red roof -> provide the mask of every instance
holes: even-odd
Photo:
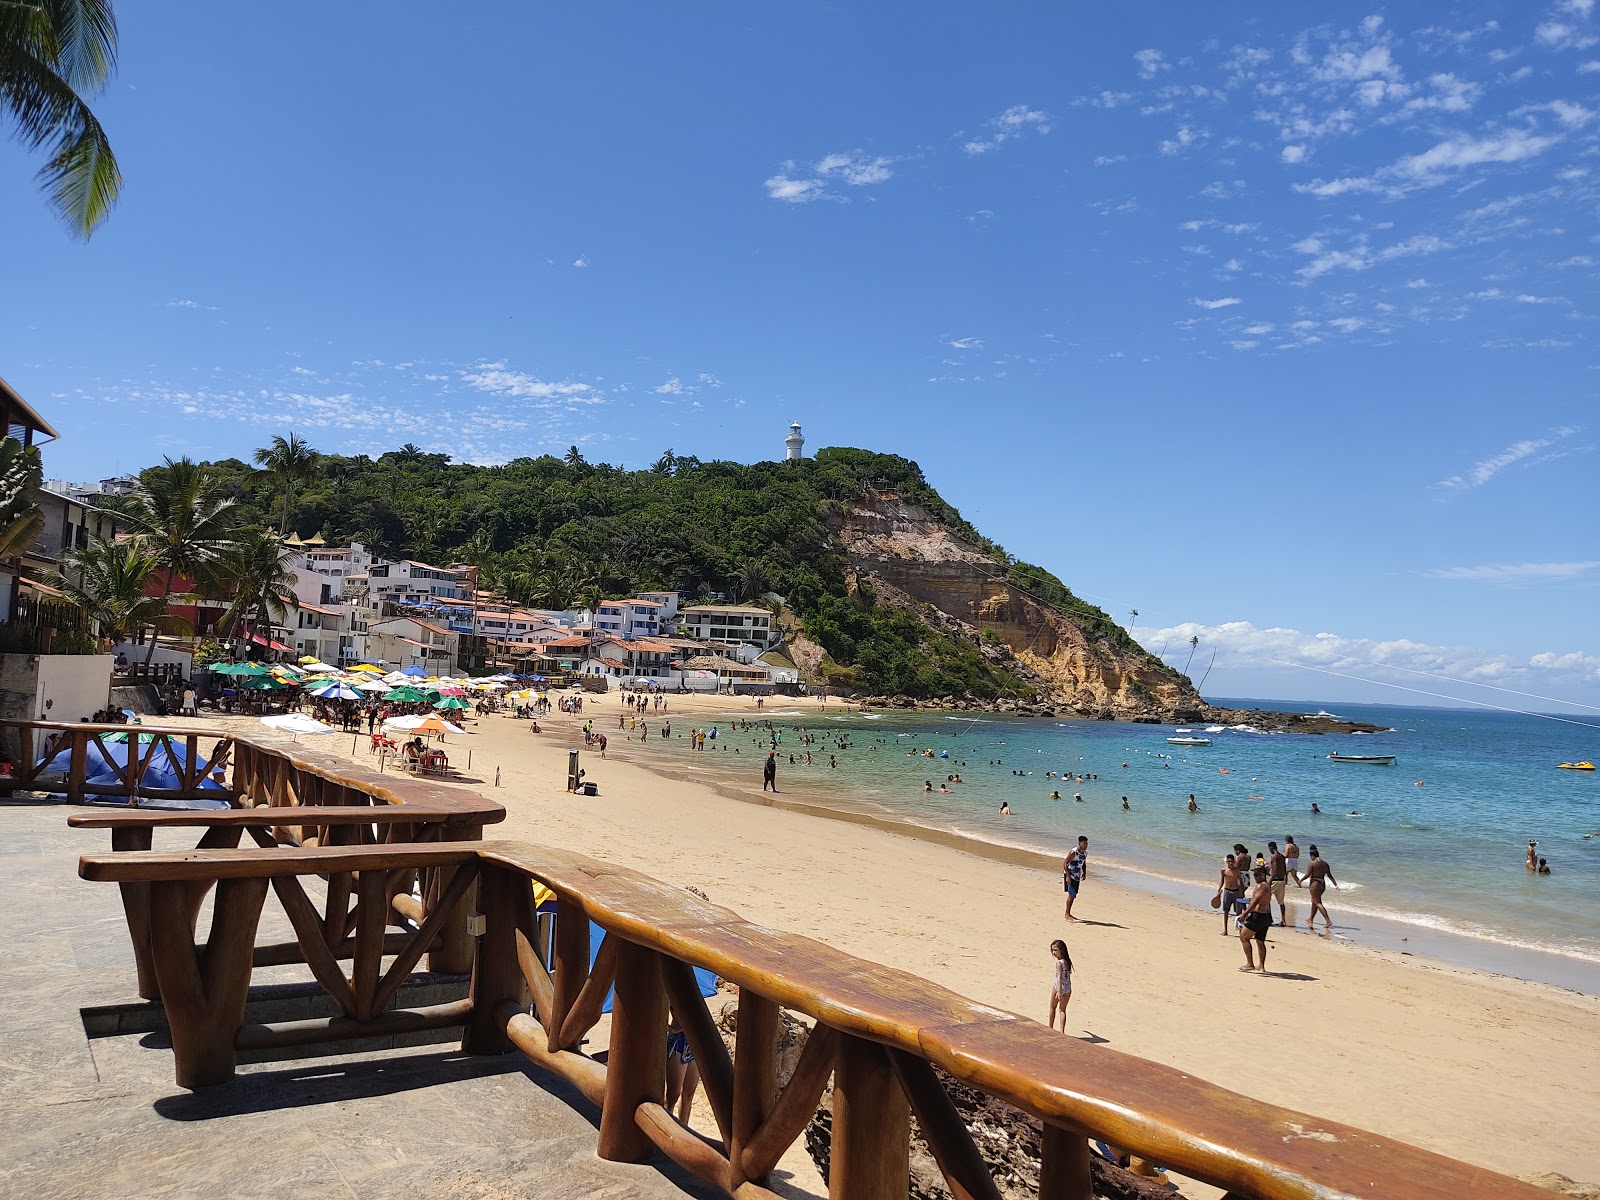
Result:
[[[585,647],[590,644],[590,639],[583,637],[565,637],[548,641],[543,644],[548,648],[560,647],[565,648],[576,648]]]

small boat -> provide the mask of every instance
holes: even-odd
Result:
[[[1377,765],[1393,765],[1396,759],[1396,755],[1348,755],[1336,753],[1330,753],[1326,759],[1337,762],[1358,763]]]
[[[1210,738],[1186,737],[1170,737],[1166,739],[1168,744],[1183,746],[1208,746],[1212,744]]]
[[[1594,763],[1586,760],[1581,761],[1558,764],[1558,769],[1562,769],[1586,771],[1592,771],[1596,769]]]

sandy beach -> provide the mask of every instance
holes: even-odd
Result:
[[[584,717],[551,713],[535,735],[524,722],[493,715],[444,745],[468,782],[507,807],[509,819],[489,835],[569,847],[699,889],[754,921],[803,932],[849,952],[921,974],[980,1001],[1043,1020],[1048,997],[1051,938],[1066,937],[1076,966],[1068,1031],[1199,1075],[1270,1102],[1373,1130],[1516,1176],[1552,1170],[1580,1180],[1600,1180],[1592,1114],[1600,1110],[1600,998],[1286,930],[1273,930],[1268,976],[1244,975],[1238,939],[1222,936],[1216,914],[1111,882],[1091,873],[1076,907],[1083,923],[1063,925],[1060,870],[997,860],[936,842],[760,803],[759,758],[750,757],[745,797],[683,777],[695,766],[685,741],[663,752],[682,760],[681,769],[653,770],[616,724],[621,699],[589,696]],[[591,799],[565,793],[566,749],[582,745],[578,726],[590,716],[611,739],[607,759],[586,752],[582,763],[601,794]],[[668,714],[677,734],[711,713],[757,718],[752,699],[673,697]],[[265,733],[253,718],[200,718],[192,723],[215,732]],[[351,738],[305,739],[319,751],[351,754]],[[371,766],[362,736],[353,758]]]

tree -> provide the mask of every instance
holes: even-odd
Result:
[[[1129,625],[1130,631],[1140,612],[1135,608],[1130,608],[1129,613],[1130,622]]]
[[[570,467],[577,467],[587,465],[584,457],[579,447],[575,444],[570,446],[563,459],[564,463]]]
[[[295,485],[315,479],[318,456],[316,451],[291,431],[287,439],[276,435],[268,447],[256,449],[253,461],[282,487],[283,495],[279,531],[280,538],[286,533]]]
[[[674,473],[677,464],[677,460],[673,450],[669,447],[656,462],[651,469],[656,474],[670,475]]]
[[[190,622],[168,613],[166,596],[149,594],[149,586],[160,571],[155,557],[136,539],[116,541],[97,538],[64,554],[58,571],[52,574],[51,583],[98,625],[100,634],[115,643],[130,641],[145,629],[158,632],[189,632]]]
[[[1188,676],[1189,666],[1192,661],[1193,655],[1200,641],[1198,635],[1193,635],[1190,640],[1190,654],[1186,660],[1186,664],[1184,670],[1184,675]]]
[[[110,0],[5,0],[0,3],[0,105],[8,113],[20,137],[30,149],[50,148],[51,156],[36,176],[54,209],[78,238],[87,239],[107,216],[120,191],[122,180],[108,137],[84,98],[102,91],[116,62],[117,28]]]
[[[293,592],[296,580],[293,568],[296,554],[270,533],[254,529],[228,545],[217,559],[213,572],[216,578],[230,588],[233,598],[222,619],[222,626],[232,638],[238,638],[241,625],[247,625],[258,631],[265,625],[269,641],[271,626],[283,622],[286,612],[285,597]]]
[[[770,581],[765,565],[759,560],[750,558],[742,561],[739,565],[735,579],[737,593],[740,599],[746,601],[753,601],[770,589]]]
[[[185,457],[176,460],[166,457],[162,466],[146,470],[124,511],[124,521],[164,574],[163,597],[170,596],[177,576],[183,575],[201,585],[208,580],[209,569],[228,545],[233,526],[233,501],[222,495],[220,481],[211,470]],[[156,643],[153,637],[145,662],[152,660]]]
[[[33,447],[25,447],[14,438],[7,437],[0,441],[0,558],[14,557],[27,551],[43,532],[45,520],[37,505],[37,496],[42,480],[42,469],[39,451]]]

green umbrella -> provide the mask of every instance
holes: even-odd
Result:
[[[400,686],[389,692],[383,699],[389,701],[403,703],[409,703],[420,702],[428,699],[428,694],[411,687]]]
[[[264,673],[260,675],[251,674],[238,679],[237,684],[239,688],[250,690],[285,690],[287,685],[273,678],[268,674]]]
[[[270,674],[270,669],[256,662],[245,661],[236,663],[222,663],[213,665],[211,669],[214,673],[239,677],[255,677],[266,676]]]
[[[450,696],[439,700],[432,706],[437,710],[457,710],[466,709],[471,706],[461,697]]]

